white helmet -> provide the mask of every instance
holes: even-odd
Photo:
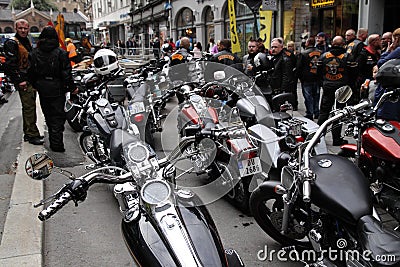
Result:
[[[94,60],[95,72],[99,75],[108,75],[113,72],[119,69],[119,63],[118,65],[117,55],[112,51],[108,49],[99,49],[94,56]]]

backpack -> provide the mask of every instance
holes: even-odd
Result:
[[[35,70],[38,75],[37,79],[43,79],[47,80],[58,79],[61,77],[60,64],[60,58],[59,60],[60,51],[59,49],[55,49],[50,52],[45,54],[38,50],[37,48],[32,51],[31,63],[31,67],[35,69]]]

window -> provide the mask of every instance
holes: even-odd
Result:
[[[67,12],[67,11],[66,7],[63,7],[62,10],[62,12]]]

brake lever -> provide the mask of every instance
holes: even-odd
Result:
[[[36,204],[35,203],[33,207],[36,208],[44,205],[51,202],[55,199],[59,197],[63,192],[64,194],[63,189],[66,187],[64,186],[61,188],[60,188],[57,192],[50,196],[44,199],[40,200],[40,202]]]

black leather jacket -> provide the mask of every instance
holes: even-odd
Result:
[[[238,56],[234,54],[227,50],[222,50],[222,51],[215,54],[210,58],[210,61],[219,63],[227,65],[231,65],[239,63],[241,63],[241,61],[238,57]]]
[[[336,46],[333,46],[330,51],[325,53],[320,57],[319,62],[319,71],[322,76],[323,84],[323,89],[330,89],[335,90],[340,87],[345,85],[349,85],[351,81],[350,79],[353,75],[353,65],[348,58],[345,48]]]
[[[184,49],[186,48],[181,47],[174,53],[170,56],[171,61],[170,66],[174,66],[179,64],[188,62],[190,60],[191,56],[187,50],[188,49]]]
[[[311,46],[306,48],[306,50],[301,53],[298,58],[296,70],[297,70],[298,76],[300,80],[302,83],[307,82],[318,82],[320,77],[318,74],[318,61],[322,53],[320,50],[315,47]]]
[[[72,68],[68,57],[68,53],[60,48],[58,41],[45,39],[38,42],[38,47],[31,51],[29,55],[30,67],[28,71],[28,76],[29,80],[38,91],[41,96],[50,97],[55,97],[60,96],[68,92],[72,92],[76,87],[72,78],[72,73],[71,75]],[[45,60],[37,60],[40,58],[45,59],[51,59],[48,66],[44,67],[39,65]]]
[[[274,70],[271,76],[270,83],[272,89],[285,92],[291,92],[292,88],[296,82],[295,73],[295,67],[291,58],[285,55],[283,51],[277,55],[273,56],[272,61],[274,66]]]

